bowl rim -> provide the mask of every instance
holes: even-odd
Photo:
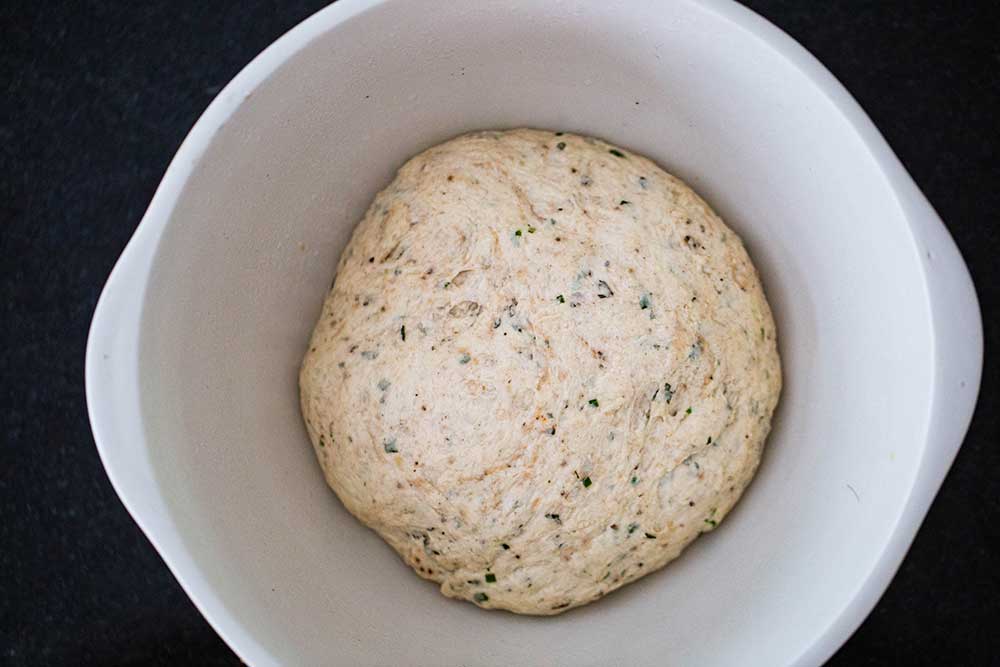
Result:
[[[86,345],[85,382],[88,412],[98,452],[114,490],[195,606],[244,663],[258,665],[278,665],[278,661],[227,609],[187,550],[162,501],[151,492],[152,470],[145,452],[144,429],[139,409],[139,328],[150,268],[161,235],[186,184],[219,129],[254,90],[282,65],[322,34],[353,17],[391,0],[340,0],[310,16],[275,41],[249,63],[217,95],[190,130],[167,169],[148,208],[113,269],[97,302]],[[779,28],[734,0],[693,0],[735,28],[751,34],[804,75],[834,106],[866,146],[897,200],[920,252],[932,327],[934,376],[928,429],[915,479],[885,548],[846,605],[790,665],[819,665],[826,661],[862,623],[890,583],[908,549],[963,440],[976,403],[982,371],[983,337],[980,308],[969,272],[949,232],[868,116],[845,88],[811,53]]]

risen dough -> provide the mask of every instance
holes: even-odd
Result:
[[[327,480],[347,508],[388,542],[417,573],[440,584],[443,594],[521,613],[552,614],[589,602],[668,563],[701,533],[714,529],[739,498],[758,465],[781,385],[774,324],[754,268],[739,239],[692,190],[645,158],[590,137],[525,129],[464,135],[413,157],[376,198],[344,252],[300,371],[301,403],[308,430]]]

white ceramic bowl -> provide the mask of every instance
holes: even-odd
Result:
[[[832,654],[868,613],[896,570],[963,437],[977,393],[983,351],[978,306],[966,268],[941,222],[864,113],[827,71],[789,37],[747,10],[727,1],[590,2],[344,0],[308,19],[254,60],[214,101],[185,140],[105,289],[95,315],[87,351],[87,396],[97,446],[118,494],[201,611],[238,654],[250,664],[605,665],[816,665]],[[386,545],[350,517],[325,485],[299,418],[297,368],[339,253],[370,200],[408,156],[466,130],[519,126],[560,129],[599,136],[651,157],[693,185],[744,238],[760,271],[776,317],[787,382],[759,475],[722,529],[697,541],[678,562],[594,604],[555,618],[520,617],[446,599],[409,571]]]

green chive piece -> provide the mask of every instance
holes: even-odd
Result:
[[[486,573],[485,577],[484,578],[487,583],[495,583],[496,581],[496,577],[494,573]]]
[[[564,142],[558,142],[556,146],[558,150],[564,150],[566,146],[566,143]]]
[[[586,477],[582,480],[582,483],[585,488],[591,486],[592,482],[590,476]]]
[[[651,539],[656,539],[656,535],[646,532],[645,535],[646,538]]]
[[[565,299],[563,295],[561,294],[559,295],[557,295],[556,300],[560,303],[565,303]]]
[[[594,398],[595,399],[591,399],[587,402],[592,406],[595,407],[599,407],[599,403],[598,399]]]
[[[522,236],[522,230],[518,229],[516,229],[514,234],[517,238],[518,237]]]
[[[647,294],[643,294],[640,298],[639,303],[641,309],[645,309],[649,308],[651,304],[649,296]]]
[[[639,524],[637,523],[630,523],[627,529],[628,534],[632,534],[633,533],[639,528]]]
[[[471,357],[468,353],[464,353],[460,356],[459,361],[459,363],[463,365],[469,363],[471,359]]]
[[[533,234],[536,232],[536,228],[532,226],[528,226],[527,231],[529,232],[527,233]]]
[[[489,600],[489,598],[486,594],[481,592],[476,592],[473,597],[475,601],[480,603],[485,602]]]
[[[686,414],[692,414],[692,408],[690,407],[689,406],[686,410]]]
[[[401,325],[400,333],[402,341],[406,341],[406,330],[405,325]]]
[[[626,156],[621,152],[616,149],[610,149],[608,152],[613,155],[620,158],[625,158]]]
[[[384,441],[384,451],[387,453],[397,453],[398,451],[397,443],[395,437]]]
[[[503,543],[502,542],[501,547],[505,550],[509,550],[510,548],[509,544]]]

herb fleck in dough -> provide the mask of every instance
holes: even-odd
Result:
[[[348,510],[382,536],[420,576],[439,583],[444,594],[483,606],[530,614],[555,614],[589,602],[667,564],[700,534],[715,529],[735,504],[757,468],[782,383],[774,324],[755,270],[739,239],[691,189],[641,156],[586,136],[522,129],[464,135],[414,156],[375,199],[344,252],[300,372],[301,406],[315,451],[329,483]]]

